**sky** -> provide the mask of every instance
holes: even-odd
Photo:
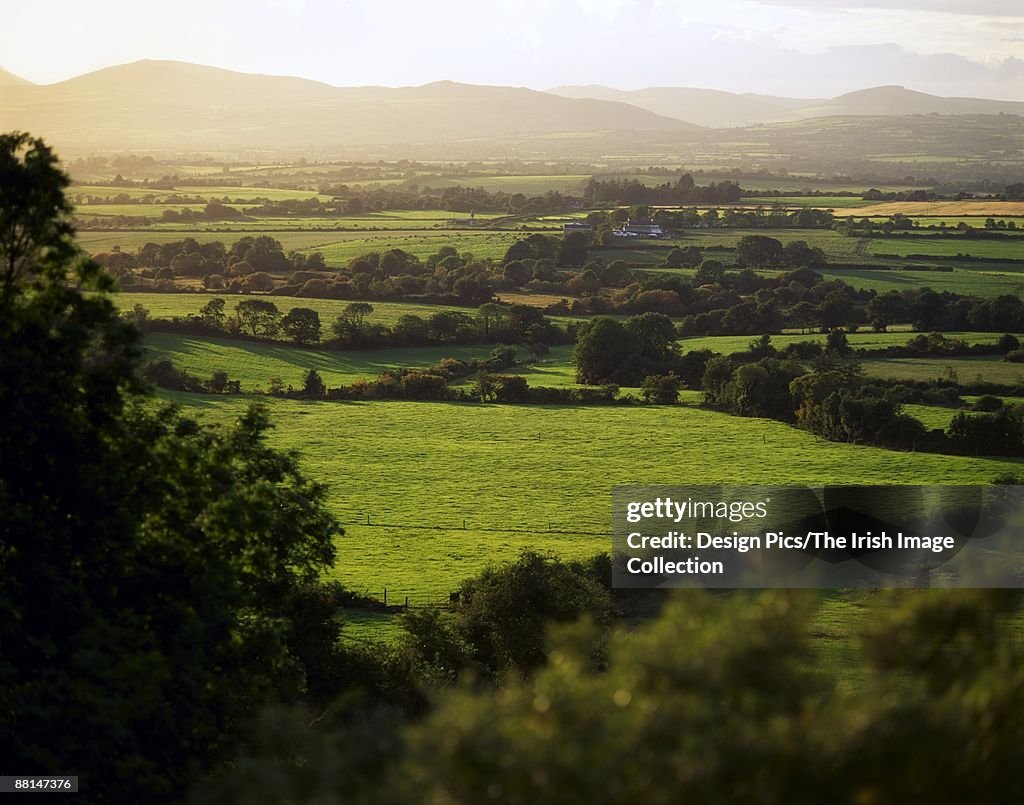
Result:
[[[871,86],[894,84],[937,94],[1024,100],[1024,0],[599,0],[175,0],[161,3],[136,0],[0,0],[0,67],[37,83],[51,83],[104,67],[145,58],[182,60],[248,72],[302,76],[337,85],[408,86],[441,80],[547,88],[567,84],[601,84],[627,89],[655,86],[688,86],[805,97],[827,97]]]

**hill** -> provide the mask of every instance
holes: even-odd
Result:
[[[569,99],[524,88],[480,86],[443,82],[408,88],[336,87],[307,79],[247,74],[179,62],[148,60],[101,70],[52,85],[10,87],[0,99],[0,127],[25,129],[43,135],[65,150],[130,149],[138,151],[200,149],[240,150],[279,149],[316,153],[359,144],[375,145],[449,142],[520,135],[546,135],[574,132],[650,132],[683,133],[694,130],[694,126],[624,103],[590,99]]]
[[[872,116],[891,116],[936,114],[941,115],[994,115],[1003,114],[1024,115],[1024,102],[1017,102],[972,98],[947,98],[910,90],[900,86],[883,86],[847,93],[829,101],[819,107],[811,104],[797,110],[801,117],[811,117],[845,115]]]
[[[0,86],[4,87],[17,86],[32,86],[31,82],[4,69],[0,67]]]
[[[749,126],[753,124],[794,120],[796,109],[815,101],[759,95],[751,93],[740,94],[717,90],[680,87],[654,87],[631,91],[625,91],[597,85],[581,86],[561,86],[548,91],[554,94],[574,98],[593,98],[628,103],[658,114],[713,128]]]
[[[709,127],[737,127],[834,116],[866,116],[875,117],[935,114],[947,116],[958,115],[996,115],[1001,114],[1024,115],[1024,102],[1018,102],[971,98],[947,98],[910,90],[900,86],[883,86],[851,92],[832,99],[803,99],[680,87],[655,87],[630,91],[624,91],[596,85],[556,87],[549,92],[565,97],[605,99],[628,103],[658,114]]]

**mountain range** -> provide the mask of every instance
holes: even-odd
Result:
[[[108,148],[145,150],[162,148],[319,149],[360,144],[422,143],[576,131],[657,131],[683,134],[696,126],[618,101],[572,99],[525,88],[478,86],[443,81],[411,88],[337,87],[306,79],[248,74],[178,62],[142,61],[111,67],[51,85],[5,85],[0,93],[0,129],[16,128],[41,133],[59,145],[73,144],[75,149]]]
[[[952,115],[981,114],[1005,114],[1024,115],[1024,102],[1003,101],[972,98],[947,98],[910,90],[900,86],[883,86],[851,92],[832,99],[803,99],[680,87],[655,87],[630,91],[619,90],[597,85],[555,87],[548,92],[572,98],[592,98],[627,103],[666,116],[713,128],[738,127],[837,116],[897,116],[927,114]]]
[[[21,129],[41,134],[61,149],[74,152],[122,150],[146,151],[259,150],[330,152],[361,145],[394,146],[457,143],[461,145],[526,138],[542,151],[605,136],[609,142],[621,142],[631,133],[643,132],[646,140],[682,142],[709,137],[706,128],[740,127],[839,116],[1024,114],[1024,103],[966,98],[944,98],[893,86],[866,89],[830,99],[803,99],[680,87],[660,87],[629,91],[600,86],[562,86],[546,92],[524,88],[476,85],[442,81],[415,87],[340,87],[302,78],[250,74],[181,62],[147,60],[107,68],[49,85],[36,85],[0,69],[0,130]]]

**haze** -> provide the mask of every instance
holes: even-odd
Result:
[[[162,5],[119,0],[100,3],[40,0],[32,3],[3,3],[4,24],[0,29],[0,66],[31,81],[46,84],[103,67],[144,58],[182,60],[249,72],[301,76],[341,86],[365,85],[406,86],[441,80],[546,88],[568,84],[602,84],[627,90],[650,86],[685,86],[808,97],[827,97],[873,85],[894,84],[937,94],[1024,100],[1024,7],[1016,0],[869,0],[857,3],[840,0],[720,0],[716,3],[660,0],[446,0],[424,3],[399,0],[264,0],[242,4],[225,0],[186,0]]]

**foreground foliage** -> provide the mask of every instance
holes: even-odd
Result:
[[[304,478],[293,454],[271,450],[263,441],[269,423],[263,410],[251,408],[226,429],[207,428],[146,397],[135,372],[140,351],[135,328],[120,318],[105,295],[111,284],[94,263],[76,260],[62,190],[67,181],[46,145],[25,135],[5,135],[0,138],[0,453],[0,750],[5,768],[24,774],[79,774],[90,802],[160,802],[178,799],[184,784],[234,750],[243,718],[268,700],[296,701],[330,664],[330,648],[313,651],[299,636],[317,625],[302,605],[322,570],[332,564],[340,527],[324,507],[325,488]],[[319,624],[331,638],[330,621]]]
[[[607,670],[595,670],[590,655],[597,632],[586,624],[560,630],[553,643],[550,662],[530,680],[487,693],[458,689],[442,696],[433,714],[419,725],[402,729],[393,721],[351,719],[326,726],[300,724],[297,715],[277,712],[261,732],[262,748],[242,761],[234,773],[196,791],[196,802],[311,803],[471,803],[656,802],[933,803],[1017,801],[1024,793],[1020,774],[1024,729],[1024,671],[1009,615],[1019,611],[1019,596],[1010,592],[937,591],[879,595],[874,600],[852,674],[832,664],[817,666],[808,623],[815,604],[815,593],[710,594],[690,590],[675,597],[657,621],[637,631],[618,629],[609,642]]]

